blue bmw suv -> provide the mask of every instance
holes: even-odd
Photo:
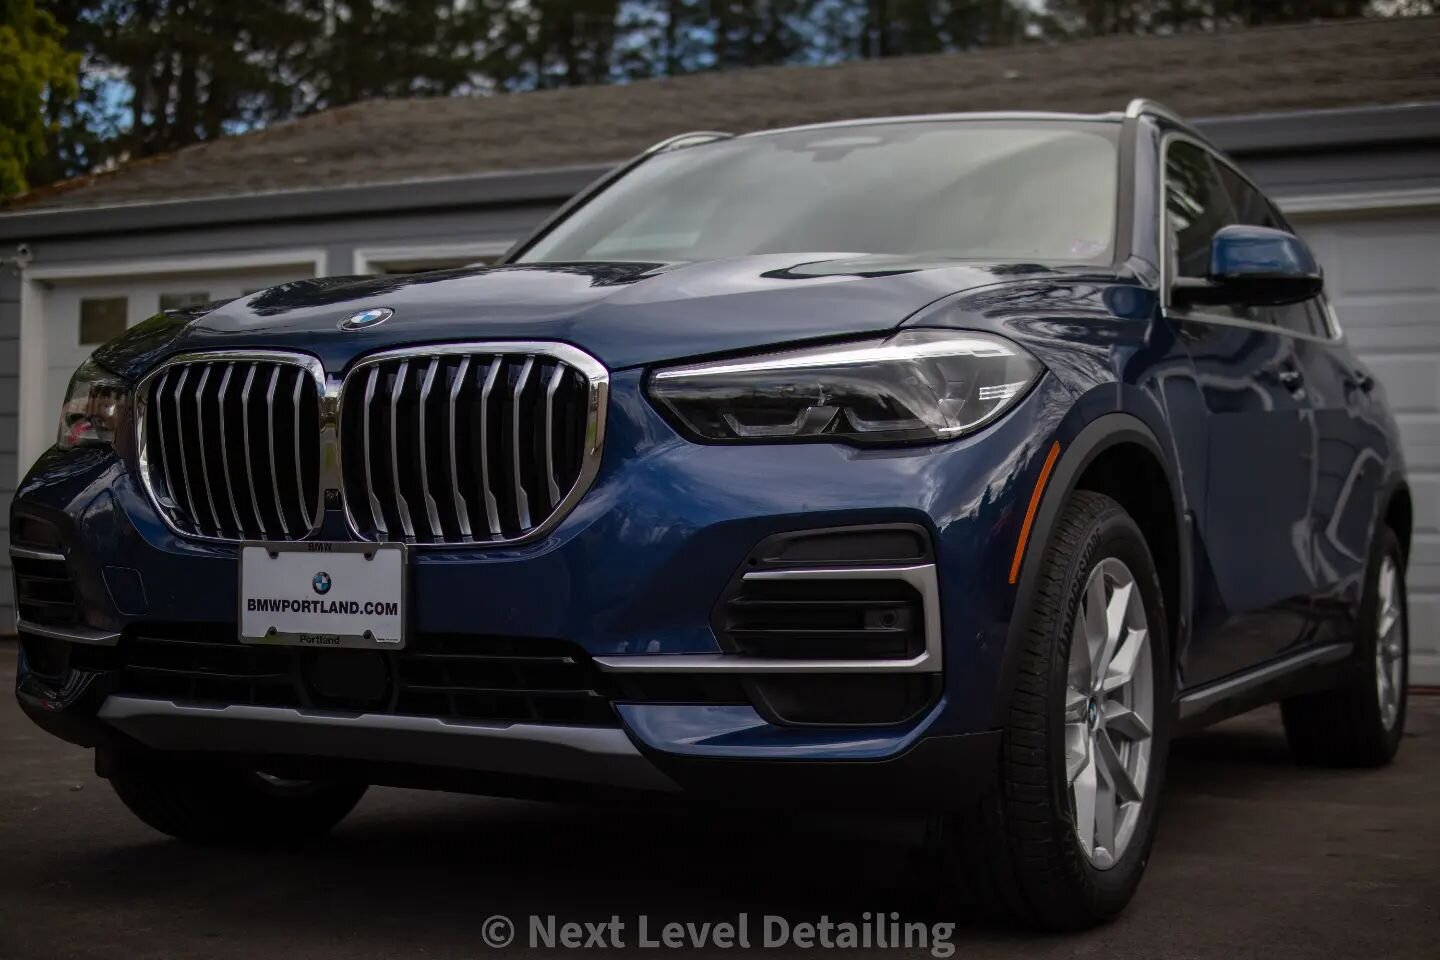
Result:
[[[400,277],[311,279],[147,321],[97,351],[72,379],[55,443],[22,481],[10,522],[21,649],[16,695],[38,726],[95,751],[97,771],[144,822],[196,842],[294,842],[328,831],[372,783],[557,798],[662,792],[761,804],[839,806],[920,814],[945,887],[1033,926],[1076,929],[1115,916],[1135,891],[1151,849],[1170,740],[1185,731],[1276,700],[1298,760],[1370,766],[1392,758],[1404,727],[1407,639],[1404,577],[1413,514],[1395,426],[1379,387],[1344,342],[1315,260],[1271,202],[1197,132],[1159,105],[1137,100],[1123,114],[958,114],[869,120],[742,135],[688,134],[659,145],[579,195],[496,265]]]

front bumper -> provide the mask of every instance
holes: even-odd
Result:
[[[943,630],[925,674],[938,678],[932,705],[899,723],[783,723],[761,703],[694,700],[673,692],[635,701],[613,690],[614,726],[478,721],[298,705],[211,704],[118,694],[102,657],[83,658],[62,677],[42,677],[21,663],[21,705],[47,729],[78,742],[404,764],[599,786],[753,795],[781,785],[787,800],[809,787],[904,799],[900,805],[948,805],[989,770],[996,752],[994,725],[1014,592],[1007,579],[1022,515],[1046,440],[1068,397],[1050,377],[1003,419],[979,436],[939,446],[862,451],[836,445],[702,446],[679,438],[642,398],[639,371],[622,371],[613,378],[605,457],[586,500],[543,540],[510,548],[432,547],[411,552],[411,635],[504,637],[514,643],[562,641],[575,645],[603,673],[624,679],[654,671],[746,675],[744,657],[718,643],[711,612],[760,542],[790,531],[903,524],[922,530],[931,541],[939,588],[931,600]],[[15,498],[12,523],[32,517],[55,528],[89,647],[124,649],[128,635],[158,624],[232,636],[238,589],[236,547],[179,538],[161,522],[126,462],[109,451],[52,451],[40,459]],[[349,538],[335,509],[319,536]]]

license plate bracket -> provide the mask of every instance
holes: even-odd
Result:
[[[239,579],[239,639],[241,643],[360,649],[399,649],[405,646],[407,564],[404,544],[318,542],[244,542],[240,548]]]

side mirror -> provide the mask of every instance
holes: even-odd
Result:
[[[1178,278],[1172,286],[1172,301],[1178,305],[1215,304],[1258,306],[1275,306],[1306,300],[1319,294],[1323,286],[1321,269],[1306,245],[1297,237],[1285,231],[1259,226],[1231,225],[1218,230],[1212,241],[1209,274],[1206,279]]]

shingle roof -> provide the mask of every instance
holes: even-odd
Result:
[[[1166,37],[1117,37],[1054,45],[1033,44],[974,52],[854,62],[829,67],[778,67],[712,73],[618,85],[492,96],[376,101],[361,103],[125,165],[118,170],[37,190],[12,202],[30,211],[425,180],[492,171],[511,171],[611,162],[631,155],[668,135],[693,129],[752,130],[854,117],[957,111],[1015,109],[1093,112],[1119,110],[1135,95],[1157,99],[1188,116],[1220,116],[1318,108],[1440,100],[1440,16],[1414,19],[1358,21]]]

